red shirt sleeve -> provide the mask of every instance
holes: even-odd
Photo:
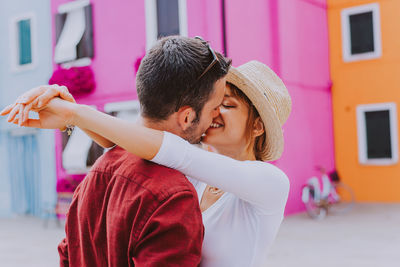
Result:
[[[147,221],[138,239],[138,243],[133,249],[133,254],[132,259],[135,265],[139,267],[144,266],[154,267],[161,266],[198,266],[201,259],[201,251],[204,232],[204,228],[202,222],[202,217],[198,202],[197,196],[189,191],[182,191],[172,195],[157,208]]]
[[[58,246],[58,250],[60,259],[60,267],[66,267],[70,266],[69,262],[68,245],[68,241],[67,237],[63,239]],[[79,194],[81,186],[81,184],[79,184],[75,190],[74,192],[73,199],[72,201],[76,200],[78,194]],[[65,232],[68,233],[68,223],[66,223],[65,228]],[[68,221],[68,216],[69,210],[66,215]]]
[[[67,267],[69,266],[68,255],[68,247],[67,240],[65,237],[58,246],[58,250],[60,258],[60,267]]]

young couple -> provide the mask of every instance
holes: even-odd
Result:
[[[280,169],[266,162],[280,158],[284,146],[282,126],[291,111],[291,99],[283,83],[273,71],[260,62],[252,61],[235,68],[230,67],[231,61],[215,51],[203,39],[173,36],[160,39],[143,59],[137,74],[136,86],[141,107],[141,121],[135,124],[112,117],[84,105],[77,105],[64,86],[43,86],[30,90],[2,111],[2,115],[9,114],[9,121],[28,127],[64,129],[73,125],[85,130],[95,141],[105,147],[116,145],[99,159],[76,190],[67,218],[66,238],[58,245],[62,266],[183,266],[232,267],[265,266],[267,254],[282,221],[289,190],[288,178]],[[212,147],[213,152],[191,145],[200,142]],[[29,110],[38,111],[39,120],[28,118]]]

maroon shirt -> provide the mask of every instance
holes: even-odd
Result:
[[[139,158],[117,147],[100,157],[76,190],[67,216],[66,227],[66,238],[59,244],[60,266],[98,267],[103,266],[197,266],[200,262],[204,229],[196,191],[184,175],[177,171]]]

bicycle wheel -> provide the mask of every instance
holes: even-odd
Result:
[[[351,188],[345,184],[341,182],[337,182],[333,183],[333,190],[331,196],[330,204],[329,209],[329,213],[337,214],[344,213],[345,213],[351,210],[354,205],[354,194]]]
[[[325,205],[321,205],[321,200],[316,200],[315,197],[315,192],[313,187],[309,185],[305,185],[303,189],[302,194],[302,200],[306,208],[306,210],[308,214],[311,218],[319,220],[325,218],[326,214],[327,214],[327,210]]]

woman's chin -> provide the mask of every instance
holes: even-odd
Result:
[[[223,135],[223,133],[220,128],[215,129],[213,128],[209,128],[202,137],[202,138],[201,142],[205,144],[213,146],[219,144]]]
[[[203,136],[201,142],[207,145],[214,146],[218,144],[219,143],[218,141],[218,137],[216,135],[212,134],[207,135],[207,134]]]

